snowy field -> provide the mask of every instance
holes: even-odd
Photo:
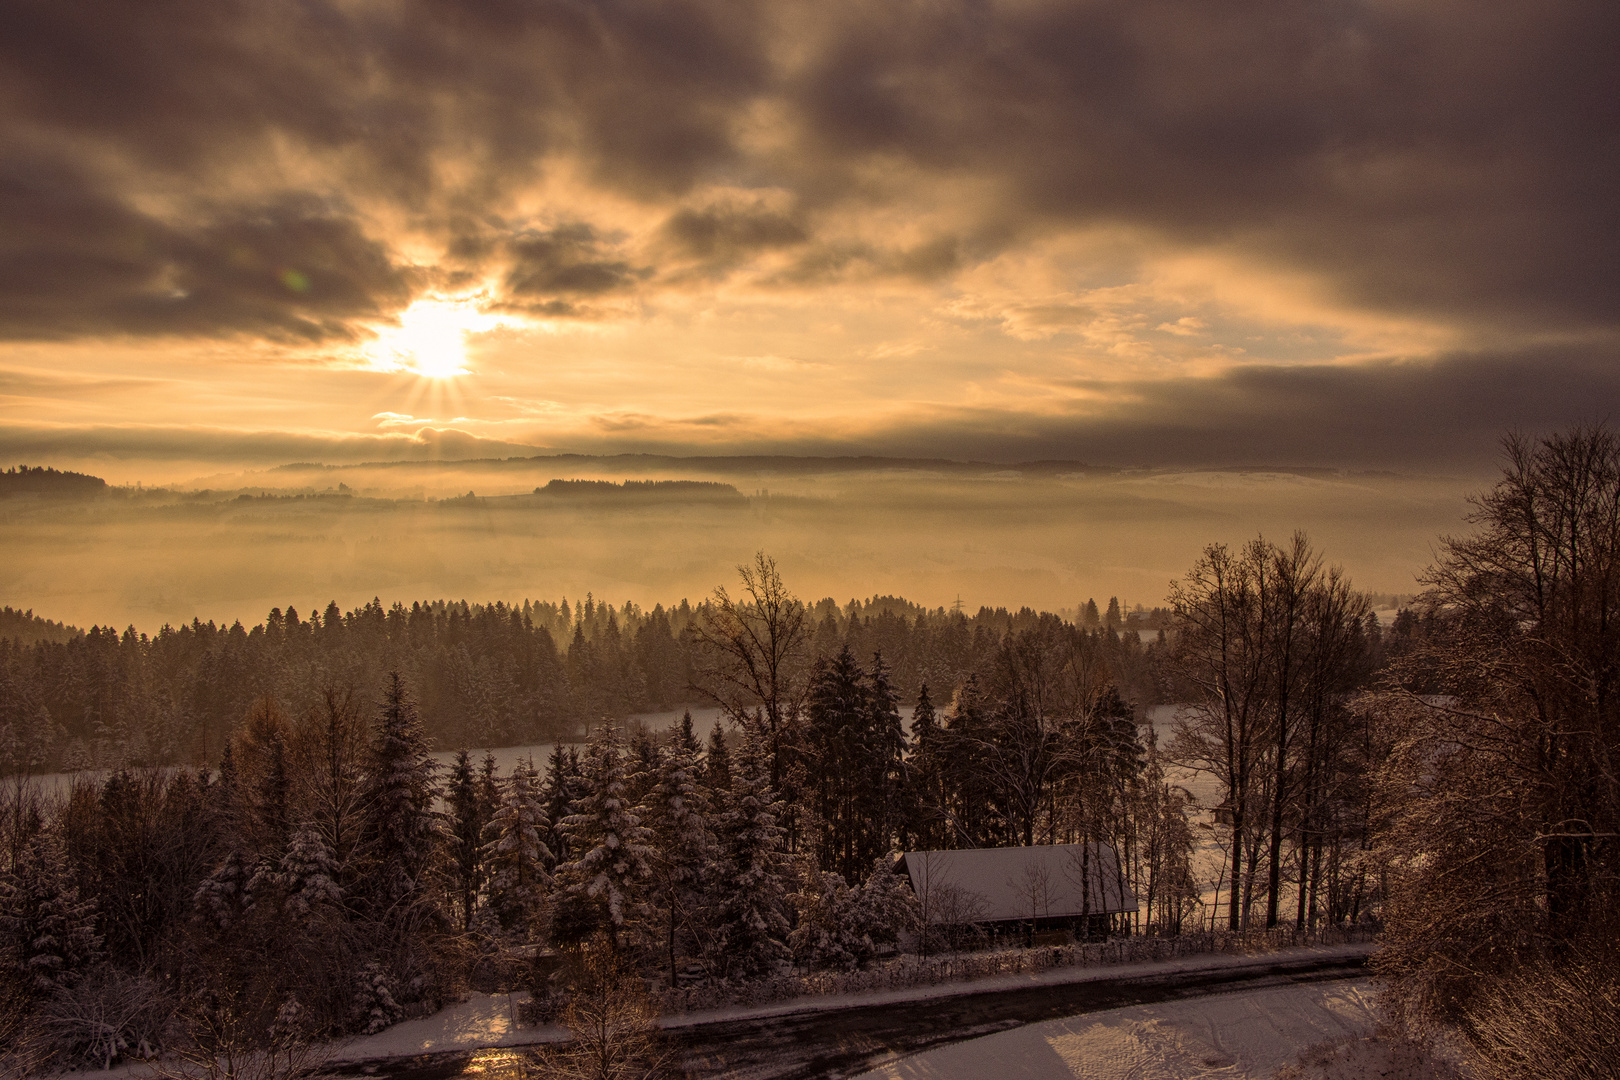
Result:
[[[1365,1033],[1374,1026],[1374,995],[1370,981],[1360,979],[1236,992],[1154,1005],[1134,1006],[1030,1025],[920,1053],[861,1075],[860,1080],[1211,1080],[1261,1080],[1295,1059],[1305,1048],[1329,1039]]]
[[[1228,856],[1221,843],[1227,830],[1209,828],[1213,821],[1212,808],[1222,801],[1221,785],[1213,774],[1168,765],[1164,771],[1167,780],[1184,788],[1198,801],[1189,816],[1198,844],[1193,856],[1193,874],[1199,884],[1202,907],[1196,916],[1203,930],[1223,927],[1230,886]],[[1172,704],[1149,707],[1143,711],[1142,720],[1153,729],[1159,747],[1162,752],[1173,738],[1177,714],[1184,706]],[[1285,879],[1281,895],[1281,905],[1285,913],[1292,911],[1290,904],[1296,902],[1294,890]],[[1211,925],[1212,915],[1220,926]]]

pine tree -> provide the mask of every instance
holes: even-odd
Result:
[[[67,868],[66,856],[54,831],[48,828],[36,833],[23,847],[15,872],[0,876],[0,955],[10,978],[26,995],[41,996],[74,986],[101,956],[101,940],[95,932],[96,907],[93,900],[82,900]]]
[[[546,868],[550,853],[542,839],[548,825],[541,801],[537,774],[531,762],[519,761],[507,781],[500,805],[484,829],[483,857],[489,882],[489,905],[502,930],[526,939],[552,879]]]
[[[638,942],[647,914],[645,899],[650,871],[649,829],[642,825],[639,810],[629,800],[624,757],[614,725],[606,722],[595,731],[583,763],[585,790],[575,802],[575,811],[561,823],[574,859],[558,867],[558,899],[553,921],[553,940],[568,944],[581,943],[603,932],[613,949],[621,954]]]
[[[715,906],[712,960],[729,975],[751,977],[770,972],[787,954],[788,924],[783,851],[785,831],[776,823],[782,806],[770,784],[771,764],[767,734],[756,720],[747,724],[731,767],[731,787],[719,796],[722,808],[715,830],[719,846],[714,888]]]
[[[408,696],[400,674],[391,673],[371,749],[365,796],[366,814],[362,832],[364,856],[369,868],[370,901],[375,914],[398,914],[428,898],[426,886],[437,834],[433,811],[435,762],[429,755],[414,702]]]

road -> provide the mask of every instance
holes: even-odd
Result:
[[[1131,1005],[1170,1001],[1235,990],[1352,978],[1363,974],[1364,958],[1281,960],[1263,957],[1245,965],[1057,985],[952,994],[940,997],[883,1004],[866,1004],[734,1021],[717,1021],[674,1028],[666,1032],[672,1074],[694,1080],[723,1076],[732,1080],[834,1080],[864,1072],[883,1060],[1032,1023]],[[519,1075],[526,1053],[521,1048],[465,1052],[346,1064],[342,1074],[374,1076],[382,1080],[449,1080],[454,1077],[493,1079]]]

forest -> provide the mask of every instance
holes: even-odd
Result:
[[[894,852],[1093,841],[1111,844],[1140,906],[1109,932],[1162,937],[1361,926],[1382,934],[1376,964],[1392,1024],[1466,1041],[1479,1076],[1596,1075],[1615,1040],[1620,790],[1612,764],[1620,744],[1620,438],[1601,426],[1535,441],[1507,439],[1503,477],[1477,500],[1469,535],[1442,540],[1422,598],[1383,630],[1363,593],[1304,536],[1208,547],[1169,591],[1169,627],[1143,636],[1085,605],[1075,621],[1039,612],[925,610],[897,600],[801,603],[764,552],[697,606],[444,604],[275,612],[261,625],[16,637],[4,646],[8,773],[0,810],[0,1045],[13,1072],[171,1052],[208,1058],[365,1032],[436,1009],[470,988],[525,986],[566,1012],[601,987],[746,986],[789,970],[858,970],[905,950],[975,948],[983,933],[939,933],[889,866]],[[725,720],[702,732],[688,718],[664,733],[616,721],[640,709],[704,703]],[[575,734],[588,737],[503,773],[478,747]],[[1206,842],[1224,855],[1213,899],[1193,860]],[[1191,772],[1214,778],[1221,801],[1201,808],[1180,781]],[[29,772],[80,767],[63,792],[42,791]],[[1143,720],[1160,700],[1180,706],[1167,738]],[[429,752],[461,746],[444,770]]]
[[[698,683],[697,632],[713,600],[642,609],[629,601],[616,607],[588,595],[581,601],[472,604],[442,600],[384,607],[376,600],[356,610],[277,608],[253,628],[196,621],[149,635],[105,625],[82,632],[8,607],[0,611],[0,769],[31,773],[165,765],[211,765],[254,702],[267,698],[293,716],[314,708],[327,688],[344,688],[374,702],[388,672],[401,672],[412,691],[428,737],[438,749],[512,746],[583,737],[587,727],[603,719],[714,704]],[[846,646],[859,658],[881,653],[903,703],[913,703],[924,682],[947,695],[970,673],[983,669],[1005,635],[1038,623],[1039,612],[984,608],[972,616],[882,596],[840,605],[829,597],[807,608],[805,646],[809,655],[831,655]],[[1116,600],[1102,615],[1093,600],[1078,612],[1080,625],[1095,634],[1128,698],[1146,706],[1167,700],[1158,630],[1167,612],[1122,612]]]

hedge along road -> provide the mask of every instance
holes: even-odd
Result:
[[[1231,991],[1353,978],[1363,973],[1366,956],[1288,959],[1257,957],[1253,963],[1118,978],[980,991],[955,991],[928,998],[814,1009],[743,1019],[677,1024],[664,1032],[671,1075],[692,1078],[745,1076],[750,1080],[827,1080],[859,1074],[888,1059],[1029,1024],[1125,1006],[1165,1002]],[[510,1047],[343,1064],[337,1071],[344,1075],[359,1074],[392,1080],[447,1080],[454,1077],[520,1076],[531,1051]]]

